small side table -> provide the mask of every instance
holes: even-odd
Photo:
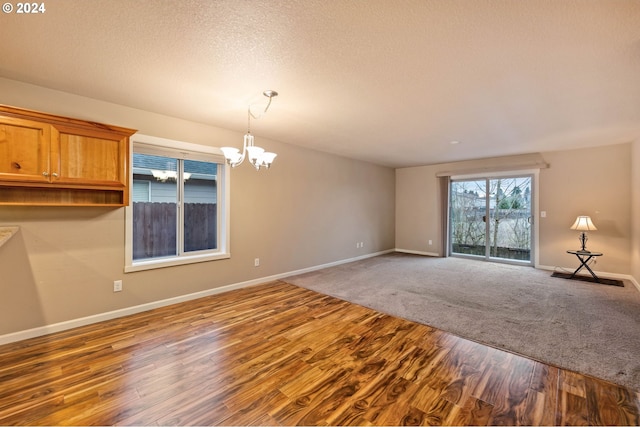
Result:
[[[575,255],[579,260],[581,264],[573,273],[570,277],[570,279],[574,278],[579,271],[584,267],[588,270],[595,280],[596,282],[600,283],[600,281],[596,274],[595,274],[587,264],[592,258],[596,257],[603,256],[603,253],[596,252],[592,252],[577,250],[568,250],[567,253]]]

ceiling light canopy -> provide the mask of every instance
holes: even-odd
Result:
[[[277,96],[278,92],[271,90],[264,90],[263,95],[269,99],[265,109],[256,115],[251,111],[251,105],[249,105],[247,110],[248,128],[247,132],[244,136],[243,149],[241,153],[239,149],[232,147],[222,147],[221,149],[228,163],[231,167],[235,167],[241,164],[247,156],[252,165],[258,170],[262,167],[269,169],[277,154],[272,152],[268,152],[264,149],[254,144],[254,136],[251,134],[250,127],[251,118],[258,119],[264,115],[270,107],[273,97]]]

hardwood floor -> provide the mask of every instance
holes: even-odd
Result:
[[[267,284],[226,293],[0,347],[0,425],[432,425],[637,425],[640,421],[640,393],[466,340],[450,334],[278,281]]]

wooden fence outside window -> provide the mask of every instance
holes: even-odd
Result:
[[[176,203],[133,202],[133,260],[170,256],[176,256],[177,238],[176,226],[177,216]],[[184,203],[184,252],[190,252],[217,248],[217,203]]]

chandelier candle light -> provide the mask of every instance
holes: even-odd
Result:
[[[248,122],[248,130],[244,137],[242,154],[239,149],[231,147],[222,147],[221,149],[228,163],[231,167],[235,167],[241,164],[247,156],[252,165],[258,170],[262,167],[269,168],[277,155],[276,153],[271,152],[267,152],[261,147],[254,145],[254,137],[250,131],[251,116],[255,119],[262,117],[267,111],[272,102],[272,98],[278,95],[277,91],[267,90],[262,94],[269,99],[264,111],[257,116],[252,113],[250,104],[247,110]]]
[[[581,243],[581,247],[580,252],[591,252],[586,249],[586,242],[588,239],[585,231],[593,231],[597,230],[590,217],[588,216],[578,216],[574,224],[569,228],[572,230],[577,230],[581,232],[579,239]]]

